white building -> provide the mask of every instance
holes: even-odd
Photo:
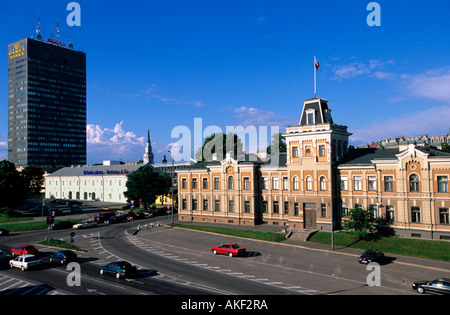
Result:
[[[127,175],[141,167],[143,165],[123,165],[76,166],[63,168],[45,177],[45,198],[84,200],[94,200],[108,202],[121,202],[126,203],[126,197],[123,195],[126,190]]]

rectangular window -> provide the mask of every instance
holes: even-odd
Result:
[[[377,217],[377,205],[375,204],[369,204],[369,211],[371,219],[376,219]]]
[[[214,203],[214,211],[216,212],[220,212],[220,200],[215,200]]]
[[[288,214],[289,212],[289,203],[290,202],[286,201],[284,203],[284,214]]]
[[[215,177],[214,180],[214,188],[215,190],[219,190],[220,188],[220,179],[219,177]]]
[[[250,201],[244,201],[244,213],[250,213]]]
[[[207,178],[203,178],[202,181],[202,188],[204,189],[208,189],[208,180]]]
[[[448,191],[448,180],[447,176],[438,176],[438,192],[443,193],[447,193]]]
[[[307,116],[307,124],[309,125],[313,125],[314,123],[314,113],[308,113]]]
[[[321,216],[322,218],[326,218],[326,205],[325,203],[321,203]]]
[[[340,189],[344,191],[347,191],[348,189],[348,180],[347,176],[342,176],[340,182]]]
[[[228,210],[230,213],[234,212],[234,200],[229,200],[229,204],[227,205],[229,205]]]
[[[279,188],[279,186],[278,177],[274,177],[273,179],[272,177],[272,189],[274,190],[278,190]]]
[[[384,178],[384,182],[385,192],[393,192],[393,176],[385,176]]]
[[[209,200],[205,199],[203,201],[203,211],[208,211],[208,201]]]
[[[389,222],[394,222],[395,218],[395,215],[394,206],[390,205],[387,205],[386,208],[386,220]]]
[[[319,145],[319,155],[320,157],[324,157],[325,155],[325,146],[323,145]]]
[[[447,208],[439,208],[439,212],[440,224],[449,224],[449,209]]]
[[[186,189],[186,178],[183,178],[182,181],[182,189]]]
[[[421,222],[420,219],[420,207],[411,207],[411,222],[417,223]]]
[[[250,181],[249,177],[244,177],[244,190],[250,190]]]
[[[268,213],[268,201],[263,200],[265,201],[263,201],[263,206],[262,213]]]
[[[277,201],[273,201],[273,212],[274,214],[278,214],[279,212],[279,202]]]
[[[368,190],[371,191],[376,191],[376,186],[377,188],[376,181],[377,180],[376,176],[369,176],[368,179]]]
[[[360,176],[355,176],[354,179],[354,190],[357,191],[361,191],[362,189],[362,177]]]
[[[298,156],[298,148],[296,147],[292,147],[292,156],[293,158],[297,158]]]
[[[294,216],[298,216],[299,214],[299,205],[296,201],[294,204]]]
[[[267,190],[268,189],[267,185],[268,187],[268,181],[267,177],[263,177],[262,180],[262,188],[263,190]]]
[[[194,199],[192,201],[192,210],[195,211],[199,208],[198,207],[197,201],[198,200]]]
[[[288,190],[289,188],[288,189],[289,185],[289,182],[287,177],[283,177],[283,190]]]
[[[346,203],[342,203],[341,208],[341,213],[342,217],[348,217],[348,204]]]
[[[192,189],[196,189],[197,187],[197,178],[193,178],[192,181]]]
[[[186,199],[182,199],[182,210],[186,210],[187,208],[187,200]]]

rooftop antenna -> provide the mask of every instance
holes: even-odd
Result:
[[[40,17],[40,15],[38,19],[38,24],[36,29],[37,37],[38,40],[42,40],[41,32]]]
[[[73,49],[73,45],[71,40],[71,36],[69,34],[69,49]]]
[[[56,31],[57,35],[56,36],[56,40],[59,41],[59,26],[57,21],[56,23]]]

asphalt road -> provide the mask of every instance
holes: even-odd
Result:
[[[57,249],[39,247],[44,264],[39,270],[22,272],[18,269],[11,269],[6,265],[0,267],[0,295],[178,295],[201,296],[211,295],[230,296],[305,295],[410,295],[417,294],[410,288],[413,281],[450,276],[450,264],[404,257],[393,257],[376,271],[359,264],[357,258],[361,251],[346,249],[331,251],[324,246],[307,247],[301,243],[277,244],[156,225],[157,221],[168,223],[168,216],[133,222],[135,228],[139,223],[143,228],[135,235],[130,234],[132,223],[124,223],[76,231],[75,244],[81,248],[86,249],[88,253],[79,253],[81,277],[79,286],[69,286],[67,281],[73,273],[64,266],[51,265],[48,261],[48,255]],[[130,279],[120,279],[98,275],[98,267],[114,260],[127,260],[138,267],[138,274]],[[12,247],[27,243],[34,244],[47,236],[47,231],[13,233],[7,237],[0,238],[0,248],[8,254]],[[249,256],[230,258],[224,255],[213,255],[208,248],[224,242],[236,242],[247,249]],[[53,231],[53,238],[70,240],[69,234],[72,230]],[[379,277],[376,287],[367,285],[369,275]]]

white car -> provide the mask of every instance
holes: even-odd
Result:
[[[17,257],[9,262],[11,268],[19,268],[23,271],[28,270],[28,269],[40,266],[42,262],[39,258],[34,255],[28,254],[30,255],[22,255]]]
[[[89,228],[97,226],[97,222],[92,219],[84,221],[83,221],[79,223],[74,225],[73,227],[74,229],[78,229]]]

